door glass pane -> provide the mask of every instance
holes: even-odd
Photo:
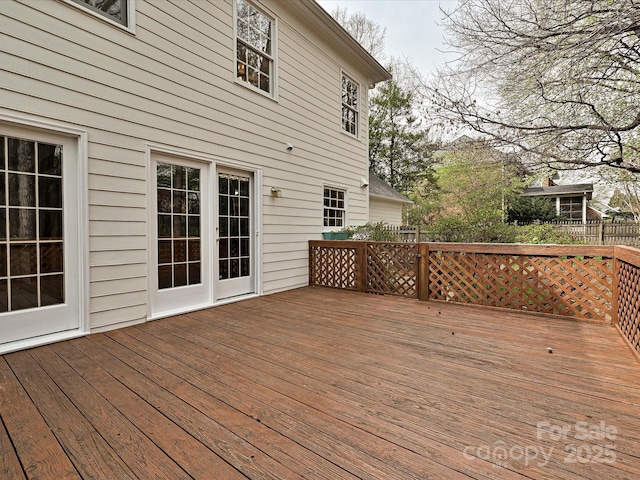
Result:
[[[6,279],[2,279],[1,281],[0,279],[0,312],[7,312],[8,310],[8,288],[7,283],[8,283]]]
[[[26,139],[0,137],[0,311],[14,311],[65,303],[64,280],[64,236],[63,193],[63,150],[61,145],[42,143]]]
[[[157,195],[158,277],[158,289],[164,289],[197,284],[201,284],[200,271],[200,214],[201,210],[200,185],[200,169],[162,163],[157,163]]]
[[[63,246],[61,242],[40,242],[40,269],[41,273],[63,273]]]
[[[38,245],[34,244],[12,244],[10,250],[10,272],[12,276],[38,275],[37,274],[38,265],[37,264],[38,256],[36,250]]]
[[[42,143],[38,143],[38,172],[43,175],[50,175],[58,177],[62,176],[62,150],[61,146]]]
[[[8,185],[9,191],[9,203],[11,206],[32,207],[36,207],[35,183],[36,179],[35,175],[26,174],[10,173]]]
[[[25,172],[35,174],[35,142],[21,139],[8,138],[8,169],[12,171]]]
[[[47,177],[43,176],[39,178],[38,193],[38,205],[41,207],[62,208],[62,183],[61,178]]]
[[[41,304],[42,306],[62,303],[63,299],[63,275],[53,275],[51,276],[45,276],[41,278],[41,288],[42,292]]]
[[[224,174],[219,174],[219,190],[218,195],[219,221],[218,226],[219,246],[218,250],[220,263],[219,278],[223,280],[230,278],[246,277],[251,275],[249,246],[250,242],[251,209],[250,186],[250,178],[238,175]]]
[[[24,278],[18,278],[10,280],[11,292],[11,310],[13,311],[38,307],[38,286],[37,277],[26,277]]]

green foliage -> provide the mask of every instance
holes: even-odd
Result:
[[[430,190],[419,205],[429,207],[434,215],[431,223],[441,221],[447,218],[454,218],[463,223],[479,228],[505,222],[506,206],[518,198],[525,185],[521,177],[521,170],[502,153],[494,149],[478,146],[479,147],[457,149],[447,153],[442,158],[442,165],[436,169],[437,189]]]
[[[549,224],[534,223],[529,225],[519,226],[513,225],[511,226],[515,232],[514,243],[538,244],[574,244],[579,243],[574,240],[572,236]]]
[[[521,168],[506,155],[494,149],[480,145],[476,147],[456,149],[443,155],[441,166],[436,169],[437,184],[422,183],[409,197],[415,202],[408,210],[407,217],[410,223],[420,226],[429,239],[436,241],[472,243],[574,243],[572,238],[550,225],[537,224],[522,226],[511,224],[506,220],[525,221],[525,215],[530,215],[529,221],[538,218],[548,219],[555,218],[555,207],[546,200],[522,198],[521,193],[526,184]]]
[[[441,190],[438,185],[434,180],[424,180],[405,195],[413,203],[405,207],[405,213],[406,223],[410,225],[428,225],[437,219],[441,211]]]
[[[515,238],[515,231],[512,225],[505,224],[500,221],[496,222],[486,222],[472,223],[467,219],[459,215],[454,215],[442,218],[424,228],[425,233],[429,239],[436,241],[466,243],[513,243]]]
[[[512,243],[535,244],[574,244],[579,243],[574,240],[572,236],[549,224],[536,223],[529,225],[521,225],[501,223],[481,224],[471,224],[459,217],[446,217],[423,229],[429,239],[435,241],[466,243]]]
[[[391,242],[396,241],[396,235],[392,232],[388,223],[381,221],[374,223],[370,222],[364,225],[356,227],[353,227],[353,234],[351,238],[353,240],[368,241],[386,241]]]
[[[526,223],[536,221],[551,221],[557,219],[557,215],[555,203],[547,198],[535,197],[525,197],[520,196],[512,198],[507,211],[507,221],[511,223],[514,222]]]
[[[403,87],[394,79],[380,85],[370,100],[369,131],[369,158],[371,171],[402,193],[406,193],[423,180],[428,179],[432,173],[431,162],[431,151],[433,147],[427,140],[428,131],[420,128],[422,124],[415,114],[415,101],[413,93],[407,88]]]

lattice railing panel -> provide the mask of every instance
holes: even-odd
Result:
[[[632,347],[636,352],[640,353],[640,267],[623,261],[619,261],[618,266],[618,325],[621,331],[629,341]]]
[[[417,276],[418,260],[418,244],[402,243],[368,243],[366,249],[366,266],[365,291],[371,293],[397,295],[418,298],[418,280]]]
[[[359,266],[356,244],[354,242],[353,246],[310,246],[310,285],[325,286],[353,290],[359,290],[361,272]]]
[[[609,258],[569,256],[569,257],[448,252],[431,251],[429,255],[429,299],[466,303],[584,318],[611,322],[611,312],[613,277],[613,260]]]

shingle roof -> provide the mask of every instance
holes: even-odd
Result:
[[[525,188],[522,194],[524,196],[555,196],[578,195],[586,194],[589,198],[593,192],[593,183],[586,183],[584,184],[558,185],[542,187],[529,187]]]
[[[369,195],[379,197],[404,203],[413,203],[401,194],[390,185],[371,172],[369,175]]]

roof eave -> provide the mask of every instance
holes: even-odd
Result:
[[[406,204],[410,204],[414,203],[411,200],[405,199],[404,200],[388,196],[369,193],[369,197],[383,200],[390,201],[397,203]]]
[[[368,81],[369,87],[373,87],[377,83],[391,79],[392,75],[365,49],[325,10],[314,0],[299,1],[291,2],[291,6],[304,14],[311,15],[314,20],[313,24],[327,29],[329,34],[327,37],[330,41],[339,42],[341,47],[346,46],[351,54],[360,61],[362,65],[369,73]]]

